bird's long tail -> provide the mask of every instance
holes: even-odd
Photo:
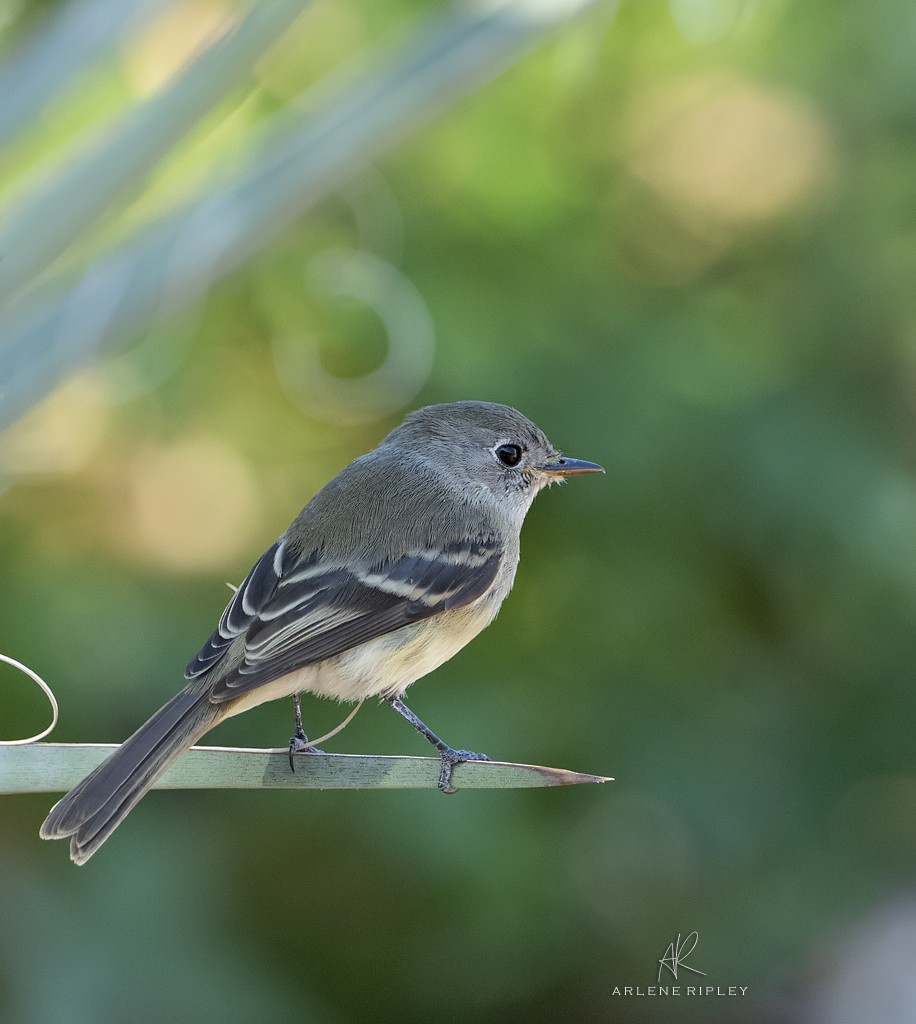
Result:
[[[74,863],[83,864],[102,845],[129,812],[180,754],[191,746],[223,717],[225,710],[209,702],[207,691],[189,687],[180,692],[121,745],[101,764],[64,796],[51,810],[40,829],[41,838],[48,839],[71,837],[70,854]]]

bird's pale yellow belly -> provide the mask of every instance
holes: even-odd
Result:
[[[501,602],[486,595],[472,604],[402,628],[318,664],[299,669],[245,694],[227,710],[227,717],[241,713],[262,703],[300,692],[345,701],[354,701],[375,696],[401,696],[411,683],[431,672],[453,656],[485,628],[494,618]]]

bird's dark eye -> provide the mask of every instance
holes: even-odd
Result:
[[[499,460],[506,466],[512,467],[518,464],[522,456],[522,450],[520,446],[513,444],[504,444],[495,449],[495,453]]]

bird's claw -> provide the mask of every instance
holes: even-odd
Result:
[[[297,730],[296,734],[290,738],[288,751],[289,757],[289,762],[291,771],[295,772],[294,755],[299,753],[320,754],[325,752],[310,744],[306,735],[301,730]]]
[[[438,782],[438,787],[444,794],[452,794],[458,791],[451,784],[451,777],[455,765],[470,761],[490,761],[491,759],[488,755],[465,750],[457,750],[449,748],[440,751],[440,772]]]

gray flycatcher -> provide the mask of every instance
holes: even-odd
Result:
[[[380,696],[434,744],[441,757],[439,788],[450,793],[453,765],[487,756],[447,746],[401,700],[408,686],[452,657],[493,620],[515,579],[523,519],[540,489],[567,476],[603,471],[599,465],[562,456],[537,426],[513,408],[492,403],[470,401],[428,406],[410,414],[375,450],[355,460],[313,497],[278,541],[261,557],[231,599],[214,633],[186,669],[187,685],[52,808],[39,833],[46,839],[71,837],[71,860],[84,864],[174,760],[222,720],[272,699],[294,695],[307,692],[344,701]],[[297,716],[297,735],[291,740],[290,753],[309,748]]]

